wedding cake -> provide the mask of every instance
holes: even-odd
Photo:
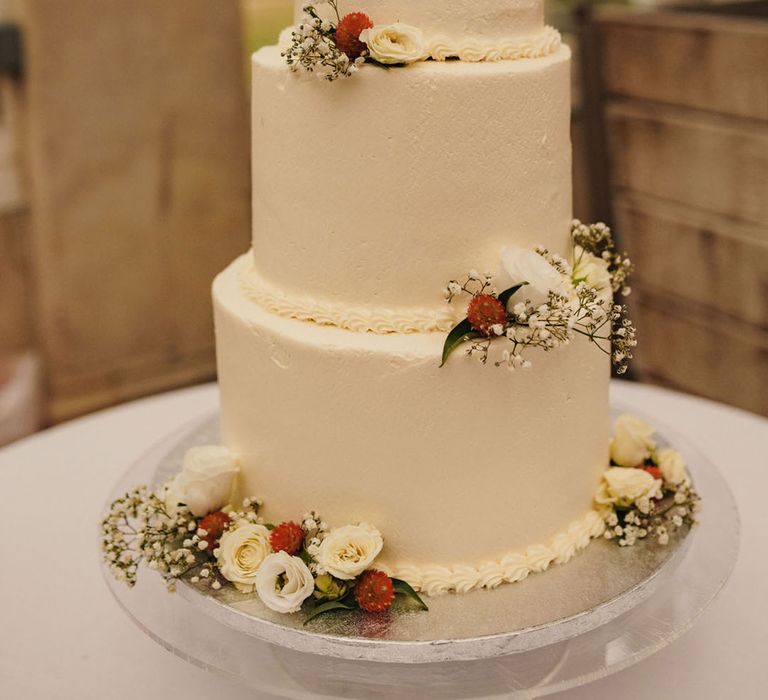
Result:
[[[464,348],[445,359],[446,337],[467,313],[453,297],[468,290],[479,311],[483,297],[496,298],[508,284],[528,282],[508,302],[524,322],[548,296],[535,300],[537,268],[515,251],[545,251],[552,266],[575,264],[571,221],[570,52],[556,31],[543,24],[543,0],[342,0],[316,4],[309,15],[297,1],[295,26],[275,45],[253,55],[253,247],[215,280],[214,294],[223,444],[238,457],[242,495],[266,494],[262,515],[268,519],[317,509],[331,525],[373,522],[386,538],[377,567],[428,593],[469,590],[515,580],[569,559],[606,527],[592,500],[609,462],[609,356],[581,333],[553,347],[532,347],[526,359],[514,351],[517,336],[501,323],[474,323]]]
[[[218,276],[213,286],[221,407],[221,444],[192,446],[175,475],[133,489],[113,502],[102,522],[102,552],[112,574],[132,586],[143,564],[159,573],[170,591],[180,582],[230,603],[257,598],[270,614],[304,614],[304,626],[327,614],[389,614],[390,608],[430,609],[422,597],[512,584],[570,560],[598,536],[625,548],[645,539],[664,547],[675,532],[695,525],[699,501],[681,453],[656,443],[652,426],[630,414],[617,417],[610,435],[608,389],[611,362],[623,373],[635,345],[635,332],[622,301],[633,265],[615,248],[608,226],[571,221],[569,50],[543,21],[541,0],[329,0],[296,7],[295,25],[283,32],[278,46],[262,49],[253,56],[253,247]]]

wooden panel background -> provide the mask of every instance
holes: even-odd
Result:
[[[0,74],[0,361],[30,348],[34,342],[32,318],[33,292],[29,230],[30,226],[28,205],[24,192],[23,179],[23,114],[24,92],[21,83],[9,75]],[[19,22],[19,8],[16,0],[0,0],[0,22],[6,23]]]
[[[601,110],[605,120],[612,217],[623,244],[638,264],[630,304],[640,337],[634,367],[636,377],[716,399],[768,415],[768,20],[693,12],[605,10],[595,16],[601,69]]]
[[[178,0],[159,3],[154,0],[67,0],[26,0],[28,114],[33,222],[32,252],[38,283],[35,315],[46,361],[51,414],[55,421],[119,401],[214,376],[214,351],[209,287],[214,275],[249,245],[249,146],[246,91],[243,79],[238,2],[234,1]]]

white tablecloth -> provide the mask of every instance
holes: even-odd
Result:
[[[105,411],[52,429],[0,451],[0,699],[5,700],[47,698],[140,698],[239,699],[259,696],[183,662],[150,640],[123,614],[109,594],[98,567],[97,526],[105,498],[119,475],[150,446],[188,421],[208,414],[217,405],[215,386],[204,386],[151,398]],[[737,569],[723,594],[688,633],[668,649],[623,672],[593,684],[556,696],[568,700],[690,698],[768,698],[768,450],[768,420],[706,401],[643,386],[618,383],[612,388],[616,399],[658,419],[697,443],[724,472],[735,494],[742,517],[742,549]]]

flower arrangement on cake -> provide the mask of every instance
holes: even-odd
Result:
[[[507,339],[512,346],[504,351],[496,366],[505,365],[510,369],[529,368],[532,363],[524,353],[532,347],[550,351],[570,343],[576,335],[583,335],[611,357],[618,374],[624,374],[636,343],[635,330],[627,315],[627,307],[613,302],[615,294],[626,296],[631,292],[626,282],[634,267],[628,257],[616,251],[610,228],[602,223],[586,225],[577,220],[572,223],[573,259],[569,261],[540,247],[534,251],[519,247],[507,247],[502,252],[498,274],[470,272],[464,280],[450,280],[444,293],[450,303],[464,294],[470,297],[466,317],[451,330],[444,344],[442,366],[459,346],[470,341],[468,353],[486,364],[493,339]]]
[[[244,594],[256,594],[268,609],[285,614],[298,612],[304,605],[308,610],[307,622],[325,613],[337,610],[358,610],[374,613],[387,611],[398,597],[410,600],[417,608],[428,610],[424,602],[407,582],[393,578],[373,567],[384,545],[381,533],[367,522],[330,529],[315,511],[304,515],[300,523],[288,521],[272,525],[259,515],[261,501],[245,498],[238,509],[231,505],[237,486],[238,469],[236,459],[225,446],[205,446],[190,449],[185,456],[182,471],[155,492],[142,485],[114,501],[102,524],[102,546],[104,558],[114,576],[133,587],[142,563],[161,574],[169,591],[174,591],[180,577],[187,575],[192,584],[207,581],[214,592],[229,584]]]
[[[605,507],[604,516],[607,527],[603,537],[615,541],[621,546],[631,546],[638,540],[648,537],[655,538],[661,546],[668,544],[670,535],[684,526],[695,526],[695,515],[700,507],[700,499],[694,488],[683,457],[677,450],[668,447],[659,448],[653,436],[654,429],[644,421],[634,416],[626,414],[619,417],[614,426],[614,436],[611,442],[611,467],[604,473],[595,500],[597,507]]]
[[[175,591],[180,578],[216,591],[227,585],[246,595],[256,595],[267,608],[280,614],[305,613],[304,625],[324,614],[341,611],[388,612],[399,597],[404,606],[425,611],[429,609],[414,587],[407,581],[391,577],[385,567],[377,568],[376,561],[384,547],[384,537],[372,524],[362,523],[332,528],[315,512],[306,513],[299,522],[268,523],[259,514],[262,503],[248,497],[235,509],[233,496],[238,490],[239,471],[236,457],[224,446],[204,446],[190,449],[185,455],[182,471],[154,492],[142,485],[114,501],[101,526],[103,558],[114,577],[133,587],[142,564],[160,573],[169,592]],[[610,452],[612,464],[603,475],[595,496],[595,509],[604,525],[588,534],[585,542],[574,545],[574,551],[587,545],[590,537],[602,536],[624,547],[650,537],[665,546],[676,530],[695,525],[700,500],[693,488],[682,454],[670,448],[659,449],[650,426],[635,416],[623,415],[616,420]],[[555,551],[543,545],[536,548],[537,565],[509,577],[496,576],[481,587],[494,588],[506,581],[518,581],[558,560]]]
[[[508,60],[537,57],[551,53],[559,47],[561,42],[559,32],[548,26],[538,35],[524,41],[485,46],[472,41],[456,46],[448,37],[436,36],[428,39],[421,29],[398,21],[388,24],[376,25],[366,13],[354,12],[341,16],[336,0],[318,0],[303,7],[303,18],[297,27],[287,30],[280,44],[288,44],[282,54],[290,68],[295,71],[303,70],[329,81],[352,76],[365,62],[385,67],[403,66],[428,60],[444,61],[451,58],[472,62]],[[324,5],[331,9],[330,17],[322,17],[318,9]]]

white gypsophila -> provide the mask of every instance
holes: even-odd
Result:
[[[642,501],[649,501],[661,495],[663,485],[661,480],[656,479],[645,470],[629,467],[612,467],[605,472],[599,489],[595,497],[596,502],[604,505],[609,504],[627,507]]]
[[[529,299],[534,307],[539,306],[548,302],[550,292],[561,294],[566,293],[566,286],[562,275],[540,254],[532,250],[516,246],[508,246],[502,250],[499,270],[494,280],[494,284],[501,290],[505,290],[517,285],[526,283],[525,287],[512,297],[516,303],[523,299]]]
[[[311,572],[303,560],[298,557],[293,557],[283,551],[269,555],[262,564],[256,577],[256,590],[262,602],[270,609],[278,613],[287,614],[299,611],[304,601],[311,596],[314,590],[314,579]]]
[[[626,467],[635,467],[642,464],[649,456],[656,445],[652,437],[654,429],[640,418],[629,414],[622,414],[616,421],[614,425],[614,436],[611,442],[610,455],[616,464]]]
[[[225,446],[203,446],[189,449],[184,457],[182,470],[167,487],[165,494],[165,505],[172,516],[180,504],[186,505],[190,512],[197,517],[203,517],[222,508],[229,503],[236,476],[239,470],[234,456]]]
[[[690,486],[690,478],[686,469],[685,461],[683,457],[678,451],[671,448],[666,448],[659,451],[657,455],[658,466],[665,481],[672,485],[685,487]]]
[[[216,553],[218,566],[221,573],[227,580],[233,583],[238,590],[245,593],[251,593],[255,589],[257,572],[271,552],[270,539],[270,531],[263,525],[241,520],[235,528],[224,533],[221,538]]]
[[[599,297],[609,301],[613,298],[612,278],[607,261],[586,251],[582,247],[577,245],[574,250],[573,279],[575,285],[582,280],[599,292]]]
[[[381,533],[374,527],[366,523],[355,525],[344,526],[331,531],[320,544],[317,554],[317,562],[321,570],[330,574],[341,580],[352,580],[361,574],[372,564],[383,548],[383,539]]]
[[[380,63],[388,65],[406,64],[424,60],[427,54],[425,41],[422,31],[415,27],[401,23],[386,25],[377,25],[363,31],[358,38],[368,46],[370,58]]]

